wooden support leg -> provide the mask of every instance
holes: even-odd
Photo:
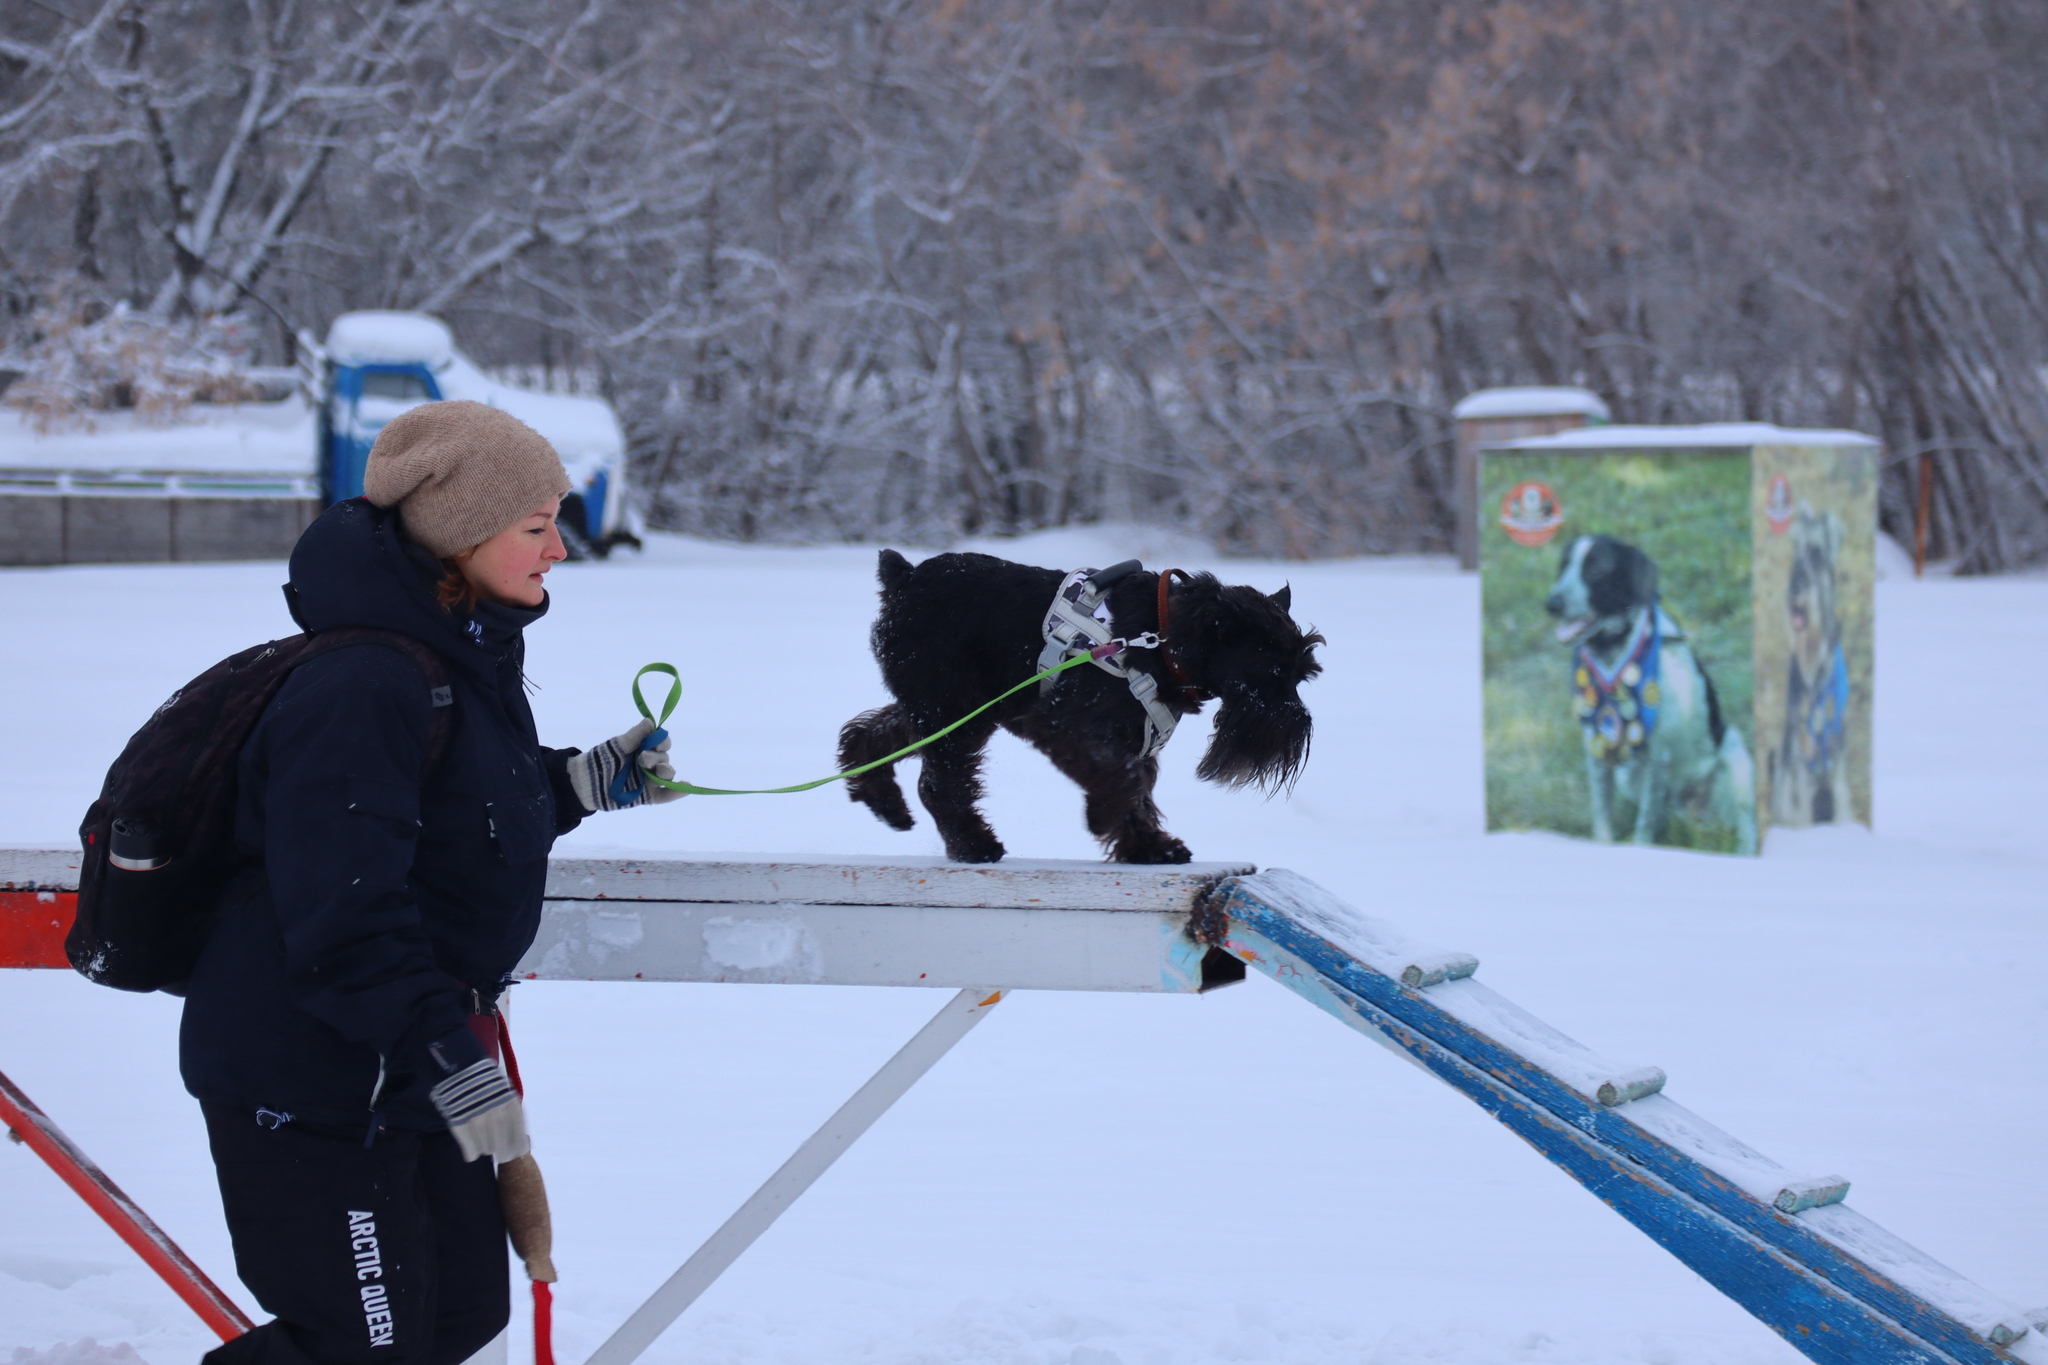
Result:
[[[1002,998],[1001,989],[972,988],[960,991],[767,1180],[589,1359],[588,1365],[627,1365],[638,1358],[807,1188]]]

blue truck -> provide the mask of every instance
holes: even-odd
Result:
[[[328,503],[360,495],[367,454],[384,424],[413,405],[444,399],[470,399],[503,409],[546,436],[561,455],[574,489],[564,500],[559,523],[572,558],[603,557],[620,544],[639,548],[638,522],[626,499],[624,438],[612,407],[600,399],[544,393],[509,386],[492,378],[456,350],[449,329],[437,319],[421,313],[362,311],[337,316],[320,351],[319,476],[323,500]]]

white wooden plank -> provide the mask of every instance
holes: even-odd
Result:
[[[545,895],[551,899],[872,905],[1163,912],[1189,913],[1201,895],[1225,877],[1254,871],[1248,863],[1198,863],[1161,867],[1060,860],[1013,860],[991,865],[956,864],[940,858],[908,859],[844,857],[807,859],[744,855],[673,858],[638,854],[606,859],[552,858]],[[76,890],[80,855],[76,849],[0,847],[0,889]]]
[[[1187,993],[1201,989],[1204,949],[1186,936],[1187,915],[1153,912],[936,907],[559,900],[547,902],[535,942],[515,972],[527,979],[632,980],[961,987],[1001,979],[1012,988]]]
[[[0,847],[0,890],[76,890],[78,883],[78,870],[81,854],[75,849]]]
[[[672,858],[628,856],[609,859],[561,858],[552,861],[546,895],[556,899],[875,905],[1189,912],[1203,893],[1225,877],[1253,870],[1245,864],[1199,863],[1162,867],[1059,860],[1015,860],[983,865],[950,863],[943,859],[838,858],[800,859],[741,856]]]

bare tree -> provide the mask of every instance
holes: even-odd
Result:
[[[19,354],[50,279],[166,318],[260,314],[271,347],[351,306],[420,307],[445,314],[486,361],[593,376],[623,411],[657,522],[741,538],[938,538],[1113,517],[1174,520],[1240,550],[1293,555],[1442,547],[1450,523],[1448,406],[1470,389],[1513,381],[1587,384],[1626,421],[1754,420],[1863,427],[1886,441],[1885,523],[1904,533],[1924,491],[1937,553],[1982,572],[2048,558],[2047,114],[2030,94],[2048,43],[2048,9],[2014,0],[1846,0],[1824,7],[1658,0],[1314,0],[1280,9],[1243,0],[706,0],[685,10],[644,0],[246,0],[239,9],[179,0],[33,0],[0,23],[0,292]]]

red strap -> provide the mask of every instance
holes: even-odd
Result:
[[[1175,682],[1189,700],[1206,700],[1209,695],[1194,686],[1173,651],[1169,626],[1169,589],[1172,578],[1188,581],[1190,576],[1180,569],[1170,569],[1158,573],[1157,612],[1157,632],[1161,639],[1160,649]]]
[[[552,1345],[552,1288],[547,1282],[531,1281],[533,1296],[533,1326],[535,1365],[554,1365]],[[494,1016],[497,1022],[497,1037],[508,1076],[515,1090],[523,1099],[524,1089],[505,1014],[501,1010]]]
[[[551,1337],[552,1301],[552,1288],[548,1283],[541,1281],[532,1281],[534,1312],[535,1365],[554,1365]]]
[[[524,1094],[523,1083],[515,1054],[513,1050],[509,1034],[509,1028],[504,1014],[501,1009],[495,1016],[497,1029],[497,1040],[509,1078],[516,1092],[523,1100]]]
[[[469,1030],[490,1059],[495,1062],[501,1061],[501,1036],[496,1019],[492,1016],[480,1014],[471,1014],[466,1021]]]

